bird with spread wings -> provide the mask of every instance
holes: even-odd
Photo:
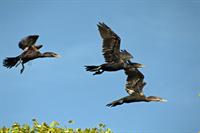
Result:
[[[120,44],[121,40],[119,36],[114,32],[113,32],[111,28],[106,25],[105,23],[100,23],[97,25],[101,37],[103,40],[102,50],[104,58],[106,63],[103,64],[98,66],[94,65],[88,66],[84,66],[86,67],[86,71],[94,72],[93,76],[94,75],[95,75],[103,73],[105,71],[116,71],[121,70],[125,68],[128,62],[130,62],[130,59],[134,57],[131,54],[125,50],[120,50]],[[134,63],[139,67],[142,67],[142,65],[138,63]]]
[[[119,99],[119,100],[114,101],[108,104],[107,105],[107,106],[112,107],[123,104],[124,103],[141,102],[152,102],[150,101],[159,102],[163,102],[168,101],[164,99],[156,96],[150,96],[146,97],[143,92],[143,89],[146,84],[146,82],[144,82],[144,75],[139,71],[137,67],[135,67],[133,63],[131,63],[124,69],[126,76],[127,74],[127,82],[125,88],[125,89],[129,95],[129,96],[124,97]]]
[[[20,49],[21,48],[23,50],[22,54],[19,55],[15,57],[7,57],[7,58],[3,60],[3,66],[8,67],[6,68],[11,68],[15,66],[16,68],[20,63],[22,66],[22,70],[21,68],[20,73],[22,73],[23,72],[25,67],[24,68],[24,64],[31,60],[33,60],[37,58],[52,57],[59,57],[59,55],[53,52],[48,52],[42,53],[38,50],[43,47],[41,46],[43,45],[37,45],[35,44],[37,40],[39,37],[39,35],[30,35],[26,37],[21,40],[18,45]]]

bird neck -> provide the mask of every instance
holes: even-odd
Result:
[[[147,98],[146,96],[146,101],[149,102],[160,102],[162,100],[158,97],[152,96],[148,96]]]
[[[52,57],[52,55],[48,52],[44,52],[46,53],[43,53],[39,56],[42,58],[48,57]]]
[[[149,102],[154,101],[148,97],[145,97],[145,102]]]
[[[142,101],[146,102],[150,102],[149,101],[146,97],[145,95],[136,94],[134,95],[135,94],[131,95],[125,98],[127,99],[124,101],[137,102],[144,102]]]

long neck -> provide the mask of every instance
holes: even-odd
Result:
[[[145,98],[145,102],[151,102],[152,100],[150,98],[146,97]]]
[[[124,97],[123,101],[124,99],[124,102],[128,103],[133,102],[149,102],[149,100],[143,95],[129,95],[131,96]]]
[[[44,53],[41,53],[40,56],[40,58],[51,57],[53,56],[49,53],[47,52]]]
[[[153,96],[148,96],[147,98],[146,96],[146,101],[149,102],[160,102],[161,100],[161,98]]]

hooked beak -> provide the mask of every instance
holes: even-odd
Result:
[[[145,65],[137,63],[136,67],[138,68],[142,68],[146,66]]]
[[[142,64],[141,65],[140,63],[140,68],[142,68],[146,66]]]
[[[167,102],[169,100],[163,99],[161,99],[160,102]]]
[[[62,57],[58,54],[53,57],[58,58]]]

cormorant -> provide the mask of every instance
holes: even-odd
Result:
[[[100,21],[98,25],[98,29],[103,40],[103,50],[102,50],[104,58],[106,63],[103,64],[98,66],[93,65],[91,66],[84,66],[86,67],[86,71],[94,72],[94,74],[92,75],[100,74],[104,72],[105,71],[117,71],[125,68],[128,62],[133,57],[130,53],[125,50],[120,50],[120,43],[121,39],[120,38],[117,34],[113,32],[111,28],[106,25],[105,23],[100,23]]]
[[[40,35],[30,35],[26,37],[21,40],[18,45],[23,51],[23,53],[15,57],[7,57],[7,58],[3,60],[3,66],[8,67],[6,68],[11,68],[15,66],[16,68],[20,63],[22,66],[22,70],[21,68],[20,73],[22,73],[23,72],[25,67],[24,68],[24,64],[31,60],[33,60],[37,58],[54,57],[59,57],[59,55],[53,52],[48,52],[42,53],[38,50],[43,46],[41,45],[35,45],[36,42],[39,36]]]
[[[129,64],[124,70],[126,75],[128,76],[127,79],[126,87],[125,88],[129,96],[124,97],[112,102],[108,104],[107,105],[107,106],[112,107],[123,104],[124,103],[141,102],[165,102],[168,101],[164,99],[156,96],[150,96],[146,97],[143,93],[143,88],[146,84],[147,83],[143,81],[144,79],[144,75],[139,71],[137,67],[136,68],[133,64]]]
[[[145,95],[141,95],[137,93],[133,93],[135,94],[130,95],[114,101],[106,105],[106,106],[111,107],[112,107],[126,103],[139,102],[164,102],[168,101],[164,99],[156,96],[150,96],[146,97]]]

